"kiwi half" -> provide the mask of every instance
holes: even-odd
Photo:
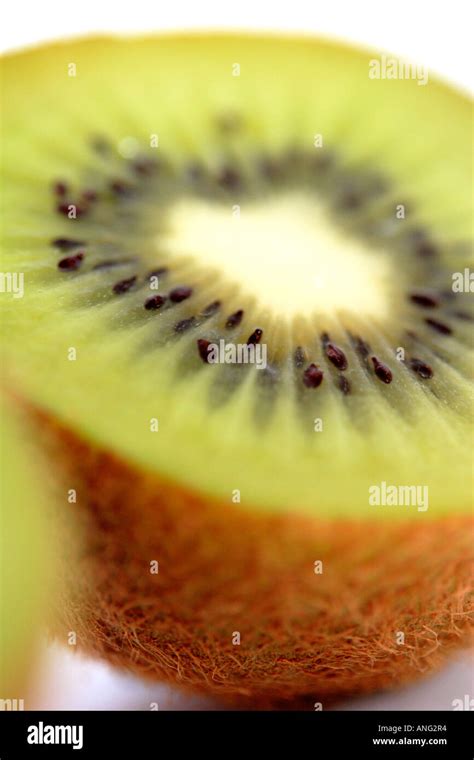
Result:
[[[435,80],[371,80],[368,66],[374,54],[307,39],[189,35],[139,39],[88,39],[31,50],[4,58],[4,273],[24,273],[24,297],[2,294],[5,388],[27,412],[39,443],[51,450],[51,467],[64,484],[63,519],[68,522],[67,492],[74,490],[85,548],[66,563],[70,594],[60,609],[59,635],[75,629],[80,645],[134,671],[258,705],[317,700],[389,686],[430,670],[469,636],[472,523],[472,315],[469,288],[453,289],[453,275],[464,277],[471,263],[471,116],[468,98]],[[237,361],[211,363],[210,350],[218,343],[265,348],[265,367]],[[423,503],[373,505],[371,488],[426,489]]]

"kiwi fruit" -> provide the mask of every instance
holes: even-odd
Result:
[[[3,292],[4,393],[26,412],[29,435],[48,455],[48,473],[61,487],[56,509],[64,524],[62,543],[67,594],[61,596],[54,625],[60,641],[75,630],[80,648],[136,673],[252,707],[305,706],[401,684],[439,667],[451,651],[470,642],[472,633],[472,307],[469,287],[454,287],[455,278],[468,276],[472,258],[471,115],[469,98],[432,78],[422,87],[415,78],[372,80],[368,66],[377,54],[310,39],[218,34],[71,40],[4,57],[3,273],[24,275],[24,292]],[[80,550],[70,550],[75,533],[80,536]]]

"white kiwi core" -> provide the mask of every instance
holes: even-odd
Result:
[[[388,294],[393,287],[393,271],[388,257],[383,251],[369,250],[362,243],[341,231],[321,204],[298,193],[291,193],[260,202],[246,202],[241,205],[211,204],[207,201],[187,198],[179,201],[168,210],[167,230],[157,238],[157,248],[175,257],[197,258],[202,266],[215,270],[250,296],[254,296],[261,306],[289,317],[321,311],[327,315],[341,311],[382,318],[386,317],[389,304]]]

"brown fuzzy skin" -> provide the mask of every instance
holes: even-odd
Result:
[[[76,631],[79,647],[140,675],[167,681],[243,706],[254,708],[300,707],[311,710],[317,701],[326,706],[339,698],[399,685],[437,668],[452,649],[467,644],[472,634],[472,519],[465,517],[397,522],[309,520],[294,516],[265,516],[249,513],[229,503],[212,503],[164,479],[136,471],[107,452],[99,451],[42,416],[42,429],[55,444],[56,460],[64,471],[66,488],[77,488],[77,504],[61,507],[66,522],[63,538],[67,595],[61,602],[55,631],[65,642],[69,631]],[[82,550],[73,551],[78,529],[83,534]],[[159,574],[150,574],[150,561],[159,561]],[[323,561],[323,574],[315,574],[314,562]],[[231,643],[234,632],[240,632],[240,646]],[[405,644],[396,643],[397,632],[404,633]],[[79,523],[71,520],[70,509],[75,509]]]

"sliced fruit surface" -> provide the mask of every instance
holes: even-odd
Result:
[[[430,78],[424,86],[415,79],[372,79],[368,72],[376,54],[309,40],[224,35],[72,41],[8,56],[3,62],[3,292],[1,296],[5,384],[90,443],[204,495],[264,511],[379,519],[466,512],[472,504],[472,313],[469,288],[472,236],[471,109],[467,97]],[[369,489],[382,485],[428,488],[426,508],[373,506]]]
[[[23,708],[28,709],[27,686],[32,677],[32,666],[40,649],[51,598],[57,587],[54,577],[57,567],[52,559],[56,538],[49,501],[53,492],[40,469],[36,450],[31,451],[31,444],[21,434],[21,421],[2,399],[0,403],[1,420],[0,443],[0,600],[0,699],[7,701],[23,700]],[[4,710],[16,707],[2,706]]]

